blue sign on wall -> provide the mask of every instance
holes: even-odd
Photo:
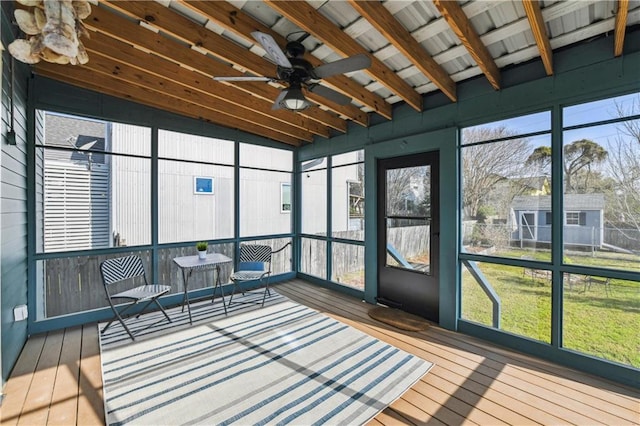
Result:
[[[213,183],[214,179],[210,177],[194,177],[194,194],[208,194],[210,195],[214,193],[213,187]]]

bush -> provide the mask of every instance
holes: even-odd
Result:
[[[484,223],[488,217],[496,214],[496,210],[491,206],[488,206],[484,205],[480,207],[479,206],[476,216],[476,218],[479,222]]]

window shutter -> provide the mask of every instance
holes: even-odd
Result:
[[[545,224],[550,225],[552,224],[552,213],[550,212],[546,212],[545,215]]]
[[[581,226],[585,226],[586,224],[586,212],[580,212],[579,215],[579,225]]]

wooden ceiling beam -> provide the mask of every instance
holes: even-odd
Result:
[[[226,117],[232,116],[252,123],[263,128],[309,142],[313,141],[312,135],[308,132],[287,124],[276,121],[266,116],[253,113],[223,100],[213,98],[199,91],[180,85],[169,80],[100,55],[94,54],[89,62],[82,67],[119,80],[179,99],[181,99]]]
[[[47,77],[90,90],[150,106],[166,111],[205,121],[225,127],[237,129],[245,132],[262,136],[280,142],[299,147],[300,143],[298,139],[258,126],[253,123],[231,116],[225,116],[209,111],[187,101],[182,100],[135,85],[130,84],[96,72],[90,69],[79,66],[72,67],[44,62],[41,62],[35,66],[35,73]]]
[[[229,74],[234,73],[239,76],[243,74],[218,61],[196,52],[188,47],[174,42],[163,36],[150,31],[131,21],[121,18],[101,7],[93,8],[91,16],[84,21],[85,26],[91,30],[103,33],[110,37],[131,45],[145,52],[150,52],[167,60],[196,71],[208,78],[223,73]],[[328,111],[324,111],[318,108],[309,108],[297,114],[316,121],[321,124],[342,132],[346,132],[347,126],[346,122]],[[246,92],[247,96],[254,95],[272,103],[281,91],[267,84],[253,82],[240,85],[231,85]]]
[[[422,96],[392,70],[365,49],[305,1],[295,1],[265,0],[264,2],[286,18],[305,31],[322,40],[325,44],[346,57],[362,53],[367,54],[371,59],[371,66],[364,71],[376,80],[405,101],[417,111],[422,111]]]
[[[286,46],[287,39],[228,2],[224,1],[180,0],[181,4],[201,14],[222,27],[249,42],[256,43],[255,39],[251,36],[251,32],[258,31],[271,35],[280,46]],[[392,106],[381,97],[367,90],[350,78],[343,75],[339,75],[323,79],[331,88],[353,98],[357,102],[361,103],[387,119],[392,119]],[[304,57],[314,67],[321,66],[324,62],[307,52]]]
[[[478,34],[465,14],[457,0],[432,0],[434,4],[449,26],[460,40],[486,77],[494,89],[500,90],[500,72],[493,58],[486,47],[482,42]]]
[[[523,0],[523,5],[533,34],[547,75],[553,75],[552,49],[550,43],[546,30],[546,26],[542,14],[540,4],[538,0]]]
[[[276,69],[274,64],[250,52],[231,41],[182,16],[170,9],[156,2],[150,1],[104,1],[100,3],[106,5],[113,9],[126,14],[185,42],[222,60],[233,64],[254,74],[267,77],[274,76]],[[355,122],[368,126],[368,116],[352,104],[344,105],[339,105],[313,93],[309,92],[305,95],[312,101],[325,107]],[[226,76],[230,74],[222,74]]]
[[[351,6],[359,13],[391,43],[395,47],[405,56],[426,76],[453,102],[457,101],[456,92],[456,85],[449,75],[425,50],[409,32],[406,28],[403,27],[387,9],[382,3],[375,1],[366,1],[350,0]]]
[[[617,10],[615,20],[615,31],[614,52],[614,56],[618,57],[622,55],[623,51],[628,15],[629,0],[617,0]]]
[[[154,55],[145,53],[127,44],[103,34],[95,32],[92,37],[84,42],[86,48],[90,55],[98,54],[166,79],[181,85],[190,90],[198,91],[207,96],[212,96],[211,102],[228,103],[246,110],[246,115],[250,116],[254,113],[259,114],[277,121],[326,138],[330,136],[328,127],[320,125],[316,122],[300,115],[284,110],[272,111],[270,103],[254,96],[248,96],[243,92],[231,86],[216,82],[196,72],[192,71]]]

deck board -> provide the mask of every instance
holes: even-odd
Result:
[[[423,381],[429,384],[429,376],[434,375],[446,381],[454,380],[453,385],[475,394],[482,399],[487,399],[508,410],[517,407],[516,414],[529,418],[531,422],[546,424],[561,423],[590,424],[594,423],[613,424],[627,424],[638,421],[639,394],[637,390],[611,383],[597,377],[570,370],[546,361],[493,346],[486,342],[436,327],[417,333],[396,331],[369,318],[366,312],[369,305],[356,303],[344,304],[347,299],[321,287],[305,288],[288,283],[279,287],[281,293],[321,311],[329,307],[333,316],[394,345],[436,363],[436,365]],[[564,402],[569,401],[576,411],[567,409],[554,398],[560,396],[567,397]],[[586,393],[598,401],[597,408],[582,402]],[[523,375],[535,383],[521,380],[518,376]],[[540,377],[550,377],[554,380],[539,381]],[[505,419],[504,409],[499,418]],[[580,414],[582,409],[590,415]],[[416,340],[411,335],[420,336]]]
[[[6,395],[0,408],[0,419],[3,426],[16,425],[23,411],[23,409],[38,363],[46,339],[46,335],[42,334],[30,338],[25,345],[14,367],[10,380],[8,380],[3,391]]]
[[[82,327],[74,327],[65,330],[58,367],[56,373],[50,410],[49,413],[47,423],[51,425],[63,425],[76,424],[77,420],[78,384],[78,380],[80,368],[82,332]]]
[[[475,425],[592,424],[620,425],[640,423],[640,391],[485,342],[471,337],[432,326],[422,332],[409,332],[396,329],[371,319],[366,312],[370,306],[354,298],[296,279],[272,286],[283,295],[333,317],[397,347],[434,363],[434,368],[408,391],[368,423],[372,426],[395,425],[434,425],[457,424]],[[6,395],[0,410],[2,425],[29,424],[64,424],[95,425],[104,424],[104,406],[97,325],[89,325],[30,337],[4,389]]]
[[[18,421],[18,425],[37,425],[48,424],[48,418],[49,410],[52,399],[56,376],[62,348],[64,334],[64,330],[58,330],[47,334],[43,349],[27,395],[22,413]]]
[[[82,425],[101,425],[105,423],[101,365],[100,356],[98,332],[96,324],[83,326],[83,330],[80,365],[77,424]]]

